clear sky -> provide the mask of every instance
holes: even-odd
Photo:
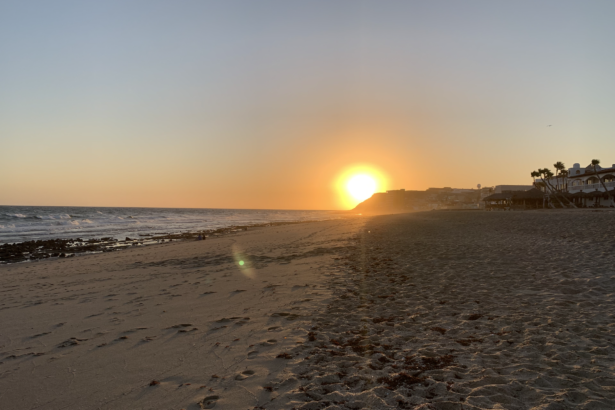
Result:
[[[338,176],[354,164],[364,164],[386,175],[385,188],[469,187],[531,183],[530,171],[558,162],[587,164],[594,157],[609,165],[615,162],[615,1],[302,1],[130,1],[5,1],[0,2],[0,205],[47,205],[339,209],[345,206],[335,188]]]

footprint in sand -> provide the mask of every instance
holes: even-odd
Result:
[[[142,330],[146,330],[149,328],[145,327],[137,327],[139,328],[135,328],[124,331],[123,333],[126,334],[134,333]]]
[[[218,323],[227,323],[235,320],[242,319],[241,317],[231,317],[229,318],[222,318],[218,320],[215,321]]]
[[[193,326],[194,325],[187,323],[183,323],[185,324],[180,324],[176,325],[166,328],[167,329],[177,329],[187,327]]]
[[[291,313],[285,312],[276,312],[271,315],[271,317],[284,317],[288,320],[294,320],[298,318],[299,316],[299,315]]]
[[[278,326],[272,326],[274,327],[270,327],[267,329],[269,332],[274,331],[280,329],[280,327]]]
[[[265,346],[272,346],[277,343],[277,340],[275,339],[270,339],[265,341],[264,341],[260,343],[260,345]]]
[[[217,402],[220,398],[220,396],[216,395],[206,396],[201,402],[197,403],[199,404],[201,409],[210,409],[214,408]]]
[[[248,355],[248,359],[256,357],[259,353],[258,351],[252,351],[248,352],[247,357]]]
[[[240,380],[238,381],[244,380],[251,376],[255,374],[256,373],[252,370],[246,370],[241,373],[236,375],[235,378],[235,380]]]
[[[56,347],[61,348],[63,348],[78,345],[82,342],[89,340],[87,339],[80,339],[73,337],[71,337],[71,338],[61,343]]]

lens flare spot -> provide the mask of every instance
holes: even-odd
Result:
[[[255,278],[256,274],[253,263],[248,256],[239,245],[233,243],[232,248],[232,252],[234,261],[239,271],[245,276],[250,279]]]

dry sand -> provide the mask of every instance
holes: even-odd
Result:
[[[293,409],[615,409],[615,376],[614,371],[615,212],[534,211],[530,212],[430,212],[263,228],[209,241],[151,246],[115,253],[0,267],[0,408],[5,409]]]

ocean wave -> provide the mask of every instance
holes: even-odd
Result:
[[[132,237],[139,234],[192,232],[207,229],[215,229],[235,225],[246,225],[282,221],[294,221],[324,219],[331,219],[332,215],[326,212],[314,211],[248,210],[213,209],[193,209],[107,208],[103,211],[95,208],[50,207],[6,207],[0,207],[0,244],[30,240],[56,238],[73,238],[78,236],[84,238],[116,237],[122,239],[127,236]]]
[[[36,219],[49,220],[56,220],[71,219],[71,216],[67,214],[57,214],[55,215],[36,215],[35,217]]]
[[[38,214],[32,215],[28,215],[20,213],[5,213],[3,217],[7,217],[10,219],[15,219],[22,220],[26,219],[35,220],[46,220],[67,219],[71,219],[72,217],[71,215],[67,214],[44,215]]]
[[[6,213],[5,215],[9,217],[20,218],[27,218],[27,216],[23,214],[18,214],[20,213],[14,214]]]

